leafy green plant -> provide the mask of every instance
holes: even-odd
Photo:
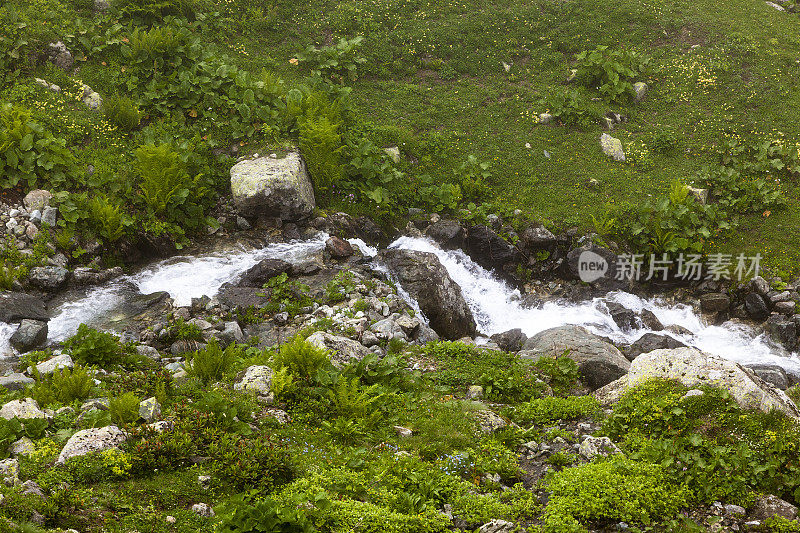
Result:
[[[99,331],[82,323],[73,336],[64,341],[64,347],[78,363],[89,365],[97,365],[103,368],[109,368],[121,363],[126,359],[127,353],[125,347],[121,345],[117,337],[112,334]]]
[[[307,163],[309,172],[318,191],[328,193],[342,182],[344,176],[345,168],[341,161],[341,153],[345,149],[339,131],[340,123],[332,122],[326,115],[306,118],[300,124],[299,146]]]
[[[554,119],[566,125],[586,127],[596,124],[599,120],[600,114],[593,104],[579,91],[566,89],[565,90],[553,93],[544,99],[541,104]]]
[[[0,159],[0,187],[5,188],[15,187],[23,180],[29,188],[47,185],[62,187],[73,177],[75,165],[74,157],[66,147],[65,140],[57,138],[32,119],[30,111],[19,106],[3,103],[0,107]]]
[[[215,509],[219,519],[218,527],[220,532],[225,533],[313,533],[317,531],[304,512],[295,505],[281,505],[271,498],[255,499],[241,494],[231,498]]]
[[[568,420],[594,417],[601,411],[598,401],[592,396],[572,396],[567,398],[551,397],[545,397],[532,400],[528,403],[519,405],[514,411],[513,416],[519,423],[524,424],[544,425],[561,420]]]
[[[544,513],[544,531],[554,533],[586,531],[586,525],[589,521],[608,520],[642,524],[649,524],[655,519],[667,518],[677,514],[678,510],[688,502],[688,491],[675,483],[659,465],[633,461],[618,456],[607,461],[588,464],[562,470],[548,479],[546,484],[551,496]]]
[[[348,270],[342,270],[325,286],[325,299],[330,303],[337,303],[345,300],[349,294],[355,291],[355,285],[353,273]]]
[[[363,36],[357,36],[352,39],[341,38],[335,45],[325,46],[319,48],[311,46],[304,51],[296,54],[300,64],[307,65],[313,75],[334,81],[343,82],[347,76],[351,80],[357,79],[357,67],[367,60],[358,52],[363,40]]]
[[[242,356],[243,348],[234,343],[222,349],[216,339],[212,339],[204,349],[195,352],[186,366],[187,373],[198,378],[205,385],[214,380],[220,379],[225,372]]]
[[[268,280],[264,287],[267,291],[263,296],[268,297],[268,303],[263,307],[267,312],[274,313],[282,311],[286,311],[291,316],[297,315],[302,309],[311,305],[312,301],[309,295],[310,288],[296,280],[290,280],[287,273],[283,273]]]
[[[133,392],[127,392],[117,396],[113,397],[109,399],[109,407],[108,411],[112,422],[116,424],[130,424],[136,422],[139,418],[139,408],[140,400]]]
[[[630,50],[611,50],[608,46],[602,45],[592,50],[585,50],[576,55],[575,74],[575,80],[587,87],[597,89],[604,98],[610,102],[619,100],[624,96],[635,96],[632,81],[641,74],[649,62],[649,57],[642,55]]]
[[[565,351],[561,356],[553,358],[545,357],[541,358],[532,365],[542,373],[548,383],[555,393],[562,393],[567,391],[576,385],[580,375],[577,364],[573,360],[566,356],[569,351]]]
[[[137,104],[127,96],[109,95],[103,100],[103,110],[108,121],[121,130],[128,132],[138,128],[140,123],[142,114]]]

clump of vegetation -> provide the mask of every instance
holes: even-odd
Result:
[[[598,90],[606,101],[612,102],[620,99],[624,96],[631,97],[635,96],[633,81],[639,76],[650,61],[649,57],[637,53],[631,50],[613,50],[603,44],[591,50],[585,50],[576,55],[575,72],[575,80],[587,87]]]
[[[139,127],[141,119],[141,112],[138,106],[133,100],[126,96],[108,95],[103,102],[103,110],[109,122],[114,125],[122,131],[129,132]]]
[[[212,339],[204,349],[194,352],[186,366],[187,373],[198,378],[205,386],[212,381],[221,378],[225,372],[229,370],[234,363],[241,359],[243,352],[243,348],[235,344],[231,344],[223,350],[216,339]]]
[[[84,365],[96,365],[102,368],[112,368],[127,361],[128,355],[126,347],[121,344],[116,336],[110,333],[101,332],[82,323],[75,334],[64,341],[64,346],[75,361]]]

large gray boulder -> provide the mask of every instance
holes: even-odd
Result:
[[[579,326],[567,325],[545,330],[528,339],[519,353],[521,357],[529,359],[538,359],[542,357],[553,357],[566,356],[576,362],[584,380],[593,390],[601,387],[625,375],[630,367],[630,363],[616,347]]]
[[[16,322],[25,319],[30,319],[42,321],[47,321],[49,318],[47,311],[45,302],[41,299],[25,293],[17,292],[0,292],[0,322]]]
[[[92,428],[79,431],[72,436],[67,442],[60,453],[56,463],[63,464],[70,458],[85,455],[89,453],[103,451],[108,449],[115,448],[124,443],[127,438],[126,434],[116,426],[112,425],[101,428]]]
[[[270,392],[271,383],[274,372],[269,366],[263,365],[255,365],[249,367],[239,375],[238,379],[234,385],[234,390],[253,391],[266,395]]]
[[[67,281],[69,276],[69,272],[66,268],[58,266],[42,266],[32,268],[29,273],[29,280],[31,284],[39,288],[49,291],[54,291],[60,289]]]
[[[307,342],[320,349],[328,351],[330,354],[331,361],[335,366],[340,367],[344,366],[352,359],[360,360],[369,355],[371,351],[360,343],[354,340],[324,332],[318,331],[308,337]]]
[[[474,337],[476,330],[476,324],[472,313],[467,305],[460,288],[452,279],[434,254],[426,252],[396,249],[389,249],[381,252],[380,257],[396,277],[400,284],[417,302],[422,312],[428,317],[431,327],[441,336],[451,340],[457,340],[466,336]]]
[[[759,378],[754,373],[735,362],[688,347],[673,349],[661,349],[639,355],[630,365],[630,369],[627,375],[595,392],[602,404],[609,405],[615,403],[626,391],[650,379],[657,378],[675,380],[688,387],[695,387],[699,385],[711,385],[728,390],[740,407],[768,412],[774,409],[780,411],[793,418],[800,418],[800,411],[785,393]]]
[[[38,403],[33,398],[23,398],[25,399],[11,401],[3,405],[0,409],[0,418],[8,420],[15,418],[22,420],[36,418],[46,418],[46,414],[40,410]]]
[[[10,344],[20,352],[26,352],[44,344],[47,338],[48,330],[47,322],[28,319],[23,319],[19,327],[9,339]]]
[[[281,159],[266,157],[244,160],[234,165],[230,170],[232,195],[237,208],[243,216],[277,216],[284,220],[294,221],[306,218],[310,215],[315,207],[315,200],[313,187],[306,170],[305,164],[298,152],[291,152]]]

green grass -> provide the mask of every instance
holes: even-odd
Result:
[[[376,125],[384,143],[399,143],[404,154],[418,161],[417,170],[446,174],[471,152],[492,163],[494,199],[558,226],[591,227],[591,217],[606,204],[640,204],[645,196],[663,194],[673,179],[691,180],[700,167],[715,160],[708,151],[726,130],[740,135],[755,132],[771,138],[782,134],[790,141],[800,137],[800,91],[795,84],[800,68],[796,54],[800,17],[777,11],[757,0],[644,2],[637,1],[533,2],[507,1],[490,5],[470,0],[458,2],[339,2],[280,3],[275,9],[283,15],[290,14],[291,25],[278,16],[269,35],[279,37],[274,47],[262,47],[260,35],[241,35],[236,43],[249,53],[242,61],[253,65],[265,59],[289,76],[301,74],[288,60],[308,44],[330,42],[342,36],[365,35],[366,64],[361,67],[362,77],[354,83],[352,97],[364,118]],[[607,106],[630,117],[612,133],[625,143],[635,140],[649,141],[662,127],[677,131],[684,140],[681,152],[655,156],[652,170],[641,171],[632,165],[612,162],[601,153],[598,142],[600,125],[583,130],[556,125],[538,126],[534,117],[544,110],[540,98],[563,86],[575,53],[600,44],[634,49],[653,56],[646,82],[651,86],[645,100],[635,105]],[[770,263],[788,271],[799,255],[796,246],[800,213],[795,183],[783,183],[789,205],[767,218],[753,214],[724,241],[713,244],[723,251],[767,254]],[[512,66],[506,73],[502,61]],[[600,184],[590,188],[592,178]]]

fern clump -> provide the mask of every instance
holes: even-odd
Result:
[[[315,346],[298,335],[287,343],[283,345],[273,359],[273,366],[276,371],[287,369],[288,373],[297,380],[311,384],[319,381],[319,372],[328,369],[331,365],[329,357],[326,351]]]
[[[114,424],[130,424],[136,422],[139,418],[139,409],[140,399],[132,392],[127,392],[109,400],[109,412],[111,420]]]
[[[220,379],[227,370],[229,370],[234,363],[241,358],[242,352],[242,348],[233,343],[224,349],[220,347],[216,339],[212,339],[205,349],[194,352],[190,362],[186,366],[186,370],[188,374],[196,377],[205,385],[214,380]]]
[[[103,103],[104,114],[109,122],[120,130],[128,132],[138,128],[141,120],[142,114],[138,106],[133,100],[125,96],[111,95],[106,97]]]
[[[84,400],[89,397],[94,384],[92,375],[84,367],[76,366],[72,369],[68,368],[58,369],[47,375],[42,375],[37,372],[35,376],[36,380],[30,391],[31,397],[36,400],[39,405],[43,407],[56,403],[69,404],[76,400]]]

